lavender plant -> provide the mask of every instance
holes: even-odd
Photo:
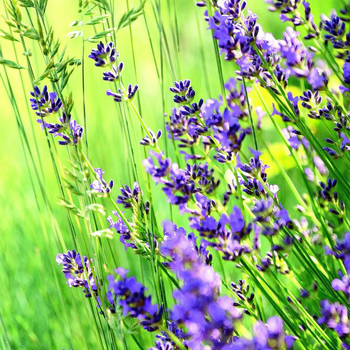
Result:
[[[38,79],[33,73],[30,55],[26,56],[28,73],[33,87],[29,101],[33,114],[45,135],[61,193],[60,202],[67,210],[72,246],[68,252],[64,244],[56,257],[69,287],[81,288],[88,299],[97,332],[103,338],[98,347],[118,349],[119,337],[123,337],[122,348],[147,348],[138,332],[150,332],[154,349],[258,349],[350,349],[348,312],[350,296],[350,223],[346,208],[349,202],[350,184],[346,176],[350,162],[349,94],[350,90],[349,45],[349,4],[338,13],[316,19],[308,1],[267,1],[269,10],[277,13],[286,27],[280,39],[265,31],[245,0],[198,1],[196,11],[203,12],[209,31],[201,35],[212,36],[221,91],[221,96],[198,97],[196,88],[189,79],[177,79],[169,89],[175,107],[165,115],[164,130],[152,131],[141,113],[140,95],[145,87],[124,83],[124,75],[131,65],[120,62],[115,32],[136,20],[142,13],[145,3],[126,12],[114,26],[114,3],[105,1],[79,1],[81,31],[69,35],[97,45],[88,56],[100,74],[107,100],[113,100],[125,132],[125,144],[130,146],[130,164],[133,180],[115,193],[115,180],[105,181],[103,169],[93,167],[86,142],[86,113],[80,123],[73,107],[73,97],[64,93],[73,70],[68,71],[68,65],[85,68],[85,50],[81,61],[65,58],[65,49],[58,55],[60,45],[45,24],[46,2],[12,1],[7,6],[9,28],[14,28],[25,50],[29,31],[39,36],[36,40],[48,67]],[[267,133],[279,138],[285,152],[284,158],[290,158],[297,173],[294,178],[274,155]],[[126,264],[118,258],[124,248],[129,259],[139,258],[144,271],[142,284],[124,268]],[[159,223],[156,195],[169,204],[171,217]],[[105,25],[110,27],[85,40],[83,25]],[[270,173],[273,161],[284,179],[277,185]],[[57,151],[56,144],[66,149],[68,168],[61,169],[62,152]],[[29,30],[21,21],[24,7],[32,26]],[[137,147],[145,153],[139,165],[133,151]],[[142,136],[136,140],[133,128],[134,124],[140,126]],[[225,82],[222,65],[226,65],[231,77]],[[41,83],[45,78],[51,81],[51,88]],[[100,14],[88,20],[95,8]],[[290,194],[295,205],[285,199]],[[110,244],[118,238],[122,245]],[[36,16],[37,29],[31,16]],[[130,335],[130,345],[124,340]],[[157,8],[153,7],[157,21]]]

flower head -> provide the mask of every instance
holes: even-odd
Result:
[[[118,54],[115,49],[114,46],[113,42],[111,42],[106,45],[102,43],[102,41],[97,45],[97,49],[93,49],[89,57],[95,61],[95,66],[102,67],[109,66],[115,62],[117,58]]]
[[[59,112],[63,105],[61,99],[56,96],[58,95],[54,92],[49,93],[46,84],[41,92],[39,87],[35,86],[34,91],[30,93],[33,98],[30,99],[31,104],[31,108],[36,111],[36,115],[44,117],[48,116],[51,114],[55,114]]]
[[[146,288],[141,283],[137,282],[134,276],[128,278],[126,275],[127,271],[119,268],[115,270],[116,274],[120,277],[116,279],[113,275],[108,276],[109,284],[109,290],[116,301],[122,307],[124,315],[128,315],[139,320],[141,325],[148,331],[156,331],[162,323],[162,317],[163,311],[162,307],[152,304],[151,300],[151,296],[146,296],[145,294]]]
[[[65,276],[68,286],[77,288],[80,287],[84,288],[85,296],[89,298],[93,295],[97,296],[97,286],[93,276],[93,268],[91,265],[92,260],[90,260],[85,256],[81,257],[81,255],[74,250],[63,253],[59,253],[56,257],[56,261],[58,265],[62,265],[62,271]]]

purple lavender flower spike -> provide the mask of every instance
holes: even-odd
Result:
[[[343,49],[349,47],[350,43],[350,34],[346,32],[346,24],[340,18],[335,11],[333,11],[330,18],[323,16],[323,29],[329,33],[323,36],[327,41],[331,41],[332,44],[335,49]]]
[[[147,134],[140,142],[140,144],[144,146],[148,146],[155,147],[158,141],[162,135],[162,131],[159,129],[156,135],[151,129],[148,129],[151,136],[150,138]]]
[[[120,217],[117,211],[113,211],[112,213],[117,217],[117,221],[114,221],[112,217],[110,215],[107,219],[108,223],[110,224],[109,229],[114,228],[116,231],[120,236],[120,241],[124,246],[126,251],[130,246],[130,248],[135,249],[137,248],[135,244],[132,241],[131,233],[125,223]]]
[[[135,181],[132,190],[129,186],[125,185],[125,186],[120,188],[121,195],[118,196],[117,203],[122,204],[125,209],[130,208],[134,205],[139,203],[139,199],[142,192],[139,186],[138,182]]]
[[[35,113],[39,116],[45,117],[51,114],[55,114],[59,112],[63,105],[61,99],[57,98],[57,94],[54,92],[49,93],[46,84],[41,92],[37,86],[34,87],[34,92],[30,93],[33,98],[30,99],[31,107],[34,111],[38,111]]]
[[[204,342],[209,342],[215,348],[220,348],[232,339],[234,328],[234,322],[241,318],[241,312],[237,309],[233,307],[233,300],[227,297],[219,297],[221,280],[210,265],[208,265],[204,256],[198,252],[194,243],[194,239],[190,235],[186,236],[186,231],[168,222],[164,227],[166,238],[164,242],[161,246],[161,250],[164,255],[169,257],[173,260],[169,264],[170,268],[176,271],[178,277],[183,281],[183,285],[180,290],[176,290],[173,295],[177,302],[171,313],[171,319],[179,325],[185,326],[187,331],[185,334],[185,345],[190,348],[200,348]]]
[[[124,67],[123,61],[118,64],[118,69],[116,66],[112,65],[112,70],[107,72],[103,72],[103,80],[107,81],[112,82],[116,81],[120,79],[121,73]]]
[[[325,324],[329,328],[336,331],[339,335],[341,337],[347,336],[350,332],[350,322],[348,318],[348,311],[345,306],[338,303],[331,304],[328,300],[322,300],[321,303],[321,310],[322,316],[316,321],[321,325]]]
[[[123,95],[122,91],[120,89],[118,93],[114,93],[113,91],[109,90],[106,91],[107,96],[112,96],[115,102],[119,102],[118,103],[122,101],[124,96]]]
[[[60,132],[61,133],[57,133],[53,136],[60,136],[63,140],[57,142],[61,145],[76,145],[80,142],[83,135],[84,130],[82,126],[77,123],[76,120],[72,120],[69,124],[69,128],[66,133]]]
[[[117,279],[112,275],[108,277],[109,281],[109,290],[112,294],[119,305],[122,307],[124,315],[129,315],[134,318],[137,318],[140,323],[147,331],[152,332],[158,330],[162,322],[162,317],[163,311],[162,307],[152,304],[150,296],[146,297],[145,293],[146,289],[142,284],[136,281],[135,277],[126,277],[127,270],[119,268],[114,271],[119,275],[120,279]]]
[[[334,290],[343,292],[348,298],[350,303],[350,277],[349,275],[345,275],[340,279],[334,279],[332,282],[332,287]]]
[[[111,42],[106,45],[102,43],[102,41],[97,45],[97,49],[93,49],[89,57],[95,61],[95,66],[102,67],[104,67],[109,66],[115,62],[118,56],[118,54],[115,49],[114,46],[113,42]]]
[[[104,180],[103,175],[105,173],[101,168],[97,168],[96,167],[95,172],[97,179],[93,181],[90,185],[90,188],[94,191],[99,193],[103,193],[108,194],[110,193],[114,185],[114,181],[112,180],[107,184],[108,183]]]
[[[283,322],[278,316],[273,316],[268,319],[266,324],[260,321],[257,322],[254,326],[254,331],[255,337],[251,340],[246,339],[242,338],[238,338],[234,341],[232,345],[227,346],[227,350],[267,350],[271,349],[278,350],[286,349],[290,350],[293,349],[293,346],[296,339],[294,336],[286,335],[283,326]]]
[[[170,158],[163,158],[163,154],[160,154],[150,150],[150,155],[152,156],[147,158],[148,159],[143,160],[143,164],[147,173],[149,173],[153,178],[156,183],[158,183],[162,181],[161,179],[167,175],[169,174],[171,167],[171,162]],[[152,157],[153,157],[157,160],[158,164],[158,166],[156,165],[154,160]]]
[[[97,297],[97,286],[93,276],[93,268],[91,265],[92,260],[90,260],[85,256],[81,257],[81,255],[74,250],[63,253],[59,253],[56,257],[56,261],[58,265],[62,265],[62,271],[65,276],[68,285],[75,288],[82,287],[86,297],[89,298],[93,295]]]

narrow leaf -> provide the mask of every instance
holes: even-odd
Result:
[[[135,21],[139,16],[143,14],[143,11],[146,0],[144,0],[140,5],[140,6],[136,8],[132,8],[132,9],[125,13],[124,13],[119,22],[117,28],[117,30],[119,30],[127,26]]]
[[[118,29],[114,28],[110,28],[106,30],[96,34],[93,36],[88,38],[87,41],[91,42],[95,42],[95,41],[106,37],[112,35],[110,34],[114,32]]]
[[[3,65],[4,65],[10,68],[17,69],[25,69],[25,68],[12,61],[5,59],[2,57],[0,57],[0,64]]]
[[[7,40],[14,41],[19,41],[9,33],[8,33],[5,31],[0,29],[0,37]]]
[[[108,16],[109,18],[109,14],[104,14],[106,15],[102,15],[94,18],[89,21],[84,23],[86,25],[95,25],[105,22],[105,20]]]

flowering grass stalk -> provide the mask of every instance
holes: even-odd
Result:
[[[150,1],[160,37],[160,67],[157,61],[146,17],[145,2],[134,8],[126,1],[127,12],[116,21],[114,2],[80,0],[81,20],[72,23],[82,29],[68,34],[73,38],[81,36],[83,40],[83,60],[69,58],[50,28],[45,15],[48,2],[10,0],[6,7],[9,38],[20,45],[26,54],[27,72],[32,86],[30,101],[33,116],[44,133],[60,194],[60,204],[66,208],[70,236],[56,232],[60,243],[56,258],[69,287],[82,290],[87,300],[76,300],[75,309],[90,306],[87,313],[94,321],[95,347],[110,349],[148,348],[153,349],[349,349],[349,237],[350,223],[346,208],[349,202],[350,184],[345,174],[349,168],[350,134],[348,105],[350,89],[349,66],[350,9],[347,5],[339,12],[316,19],[308,1],[265,1],[287,26],[280,39],[265,31],[245,0],[198,1],[192,10],[203,12],[209,31],[201,33],[213,42],[204,51],[212,48],[219,79],[218,96],[202,97],[190,79],[180,79],[183,65],[176,4],[166,6],[174,21],[174,55],[167,39],[166,26],[162,18],[163,4],[159,1]],[[96,44],[88,57],[96,67],[93,74],[102,69],[102,83],[95,88],[106,92],[105,101],[113,100],[124,131],[123,140],[131,158],[126,166],[130,182],[121,186],[119,195],[115,193],[117,180],[106,181],[104,170],[93,166],[91,151],[95,142],[91,136],[85,142],[88,112],[85,95],[83,99],[84,128],[79,122],[73,96],[66,93],[75,70],[83,61],[82,74],[88,62],[84,57],[88,41]],[[162,107],[167,116],[164,127],[160,125],[157,133],[151,130],[141,109],[140,93],[146,86],[127,84],[123,81],[131,64],[121,62],[116,48],[118,31],[129,26],[135,76],[138,81],[132,27],[139,16],[144,16],[163,97]],[[28,38],[36,43],[46,67],[39,77],[33,70],[33,59],[27,48]],[[5,83],[26,149],[31,153],[9,78]],[[163,48],[166,53],[173,77],[180,76],[165,94],[164,89]],[[265,128],[284,145],[284,157],[275,157],[273,146],[263,133]],[[30,156],[51,220],[55,220],[43,184],[43,177]],[[127,258],[135,271],[135,255],[139,256],[142,284],[124,268]],[[282,176],[277,185],[267,162],[269,153]],[[170,220],[161,221],[158,214],[164,210],[164,201],[170,204]],[[289,157],[295,165],[297,176],[284,167],[283,160]],[[5,67],[21,69],[20,63],[4,60]],[[165,103],[166,95],[172,98],[174,107],[170,112]],[[94,36],[86,37],[87,26],[94,26]],[[140,126],[141,136],[135,136],[135,125]],[[291,191],[296,202],[287,200]],[[51,87],[44,85],[43,80],[49,80]],[[72,293],[70,298],[78,298],[78,293]],[[83,95],[86,88],[83,77]]]

